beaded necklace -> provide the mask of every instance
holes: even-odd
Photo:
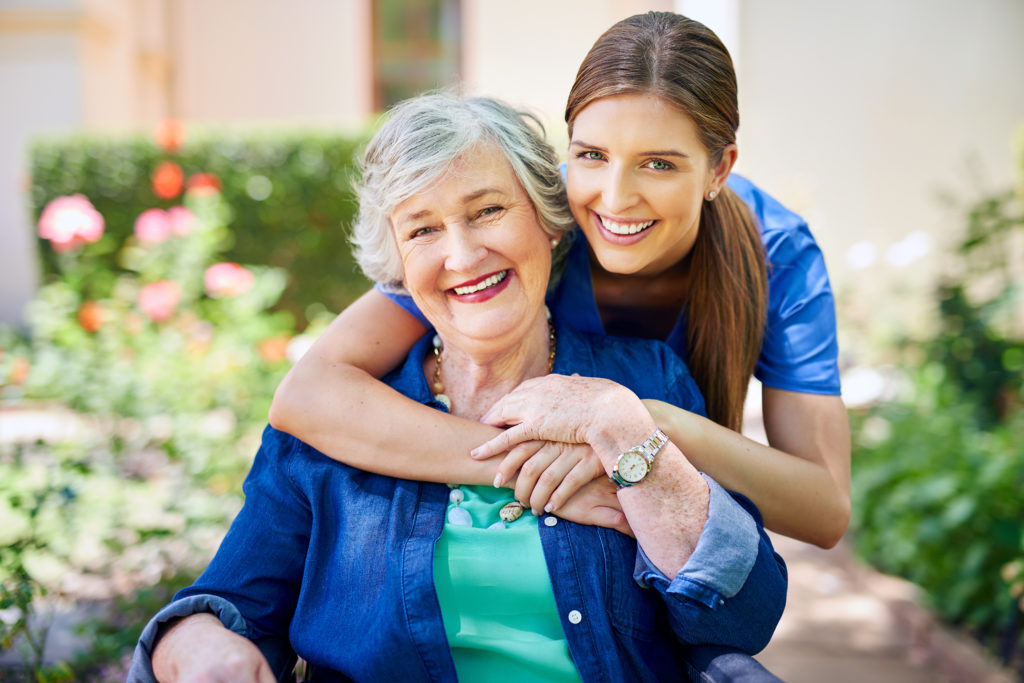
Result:
[[[444,387],[440,376],[443,359],[443,343],[436,334],[433,340],[433,347],[435,359],[435,366],[431,384],[431,389],[435,399],[444,405],[450,413],[452,409],[452,401],[444,392]],[[461,526],[473,526],[472,518],[468,511],[460,506],[465,499],[465,493],[458,484],[449,484],[450,491],[448,500],[454,505],[448,510],[447,519],[450,524]],[[503,506],[499,512],[500,521],[495,522],[486,528],[492,529],[501,529],[520,518],[524,510],[524,506],[517,501],[512,501]],[[549,335],[549,352],[547,374],[552,373],[557,343],[555,328],[548,310],[547,320]]]

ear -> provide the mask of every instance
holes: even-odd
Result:
[[[717,195],[725,183],[738,157],[738,149],[736,144],[730,143],[724,147],[720,162],[712,169],[713,173],[710,184],[705,194],[709,191],[714,191]]]

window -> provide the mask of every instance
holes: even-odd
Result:
[[[442,88],[456,83],[459,78],[461,29],[459,0],[373,0],[374,105],[378,112],[399,101],[432,89]]]

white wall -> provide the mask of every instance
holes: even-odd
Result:
[[[82,111],[75,28],[80,18],[75,12],[62,10],[60,6],[70,4],[54,2],[43,15],[20,11],[26,3],[5,2],[0,8],[0,90],[4,104],[0,108],[0,322],[21,322],[24,306],[33,296],[38,279],[38,267],[33,233],[29,221],[26,192],[28,185],[26,162],[29,141],[34,136],[59,130],[71,130],[81,121]]]
[[[371,108],[370,35],[370,0],[292,0],[288,2],[253,2],[249,0],[179,0],[175,56],[178,69],[174,78],[183,119],[220,123],[253,122],[308,123],[336,125],[363,122]]]
[[[561,153],[567,144],[564,117],[566,99],[581,62],[595,40],[614,23],[635,13],[650,10],[672,10],[672,0],[580,0],[569,2],[554,0],[519,0],[515,2],[496,2],[492,0],[463,0],[465,42],[463,48],[464,85],[468,92],[499,97],[514,105],[527,107],[542,117],[549,136]]]
[[[741,169],[790,206],[805,214],[826,253],[833,281],[845,295],[841,315],[893,327],[920,324],[921,305],[944,262],[944,248],[959,232],[963,221],[938,200],[939,192],[950,191],[970,198],[976,186],[1008,187],[1016,176],[1013,137],[1024,121],[1024,4],[1017,0],[900,0],[862,0],[853,4],[810,0],[741,1]],[[929,236],[933,249],[917,263],[902,268],[887,261],[891,250],[917,230]],[[877,255],[874,264],[854,269],[847,260],[848,249],[859,242],[866,257],[874,244]]]

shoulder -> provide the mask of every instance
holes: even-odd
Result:
[[[751,209],[759,225],[768,260],[773,265],[790,265],[802,258],[812,257],[821,258],[821,252],[805,220],[745,177],[733,173],[727,181],[728,185]]]
[[[807,223],[801,216],[787,208],[766,192],[744,177],[734,174],[728,179],[728,185],[751,209],[760,226],[769,272],[769,295],[773,303],[778,303],[780,299],[789,299],[800,292],[793,292],[794,288],[810,293],[830,290],[824,256]]]
[[[608,379],[624,386],[634,392],[640,399],[655,399],[669,402],[694,411],[704,413],[704,401],[684,361],[664,342],[656,340],[609,336],[576,330],[566,325],[558,325],[559,348],[565,350],[556,361],[556,371],[565,374],[577,373],[582,375]]]

